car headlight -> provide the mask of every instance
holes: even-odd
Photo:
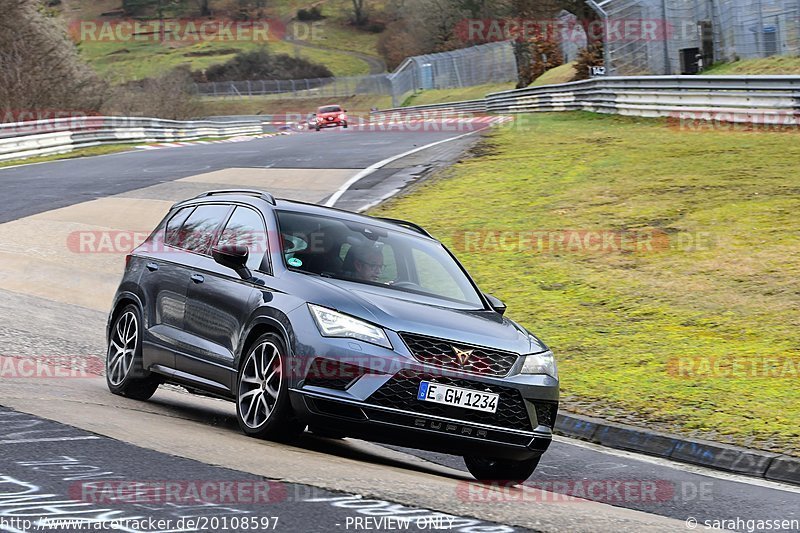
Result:
[[[337,337],[357,339],[391,349],[392,346],[383,329],[366,322],[330,309],[312,304],[307,304],[321,334],[326,337]]]
[[[536,375],[544,374],[552,377],[558,379],[557,365],[553,354],[550,350],[544,352],[526,355],[521,374]]]

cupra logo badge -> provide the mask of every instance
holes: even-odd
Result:
[[[454,346],[451,346],[456,356],[458,363],[462,366],[466,365],[469,359],[472,355],[474,350],[462,350]]]

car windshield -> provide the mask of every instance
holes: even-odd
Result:
[[[482,300],[469,278],[441,244],[426,238],[363,223],[323,216],[285,211],[278,211],[278,218],[283,244],[283,253],[286,266],[291,270],[359,283],[438,299],[443,306],[450,302],[475,309],[484,307]]]
[[[324,107],[319,108],[318,113],[329,113],[338,112],[342,111],[340,106],[326,106]]]

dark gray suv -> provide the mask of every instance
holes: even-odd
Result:
[[[559,386],[554,356],[540,340],[504,315],[505,307],[498,299],[482,293],[453,255],[423,229],[409,222],[377,218],[275,198],[266,192],[248,191],[212,191],[175,205],[147,240],[131,253],[108,320],[107,384],[112,393],[147,400],[162,382],[176,383],[194,392],[235,401],[240,428],[250,436],[277,439],[292,438],[307,428],[321,436],[348,436],[465,456],[467,467],[478,479],[522,481],[531,475],[551,441],[558,406]]]

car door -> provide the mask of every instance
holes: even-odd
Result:
[[[262,300],[261,285],[257,285],[258,271],[268,271],[267,236],[263,217],[258,211],[248,206],[237,205],[221,233],[216,246],[238,244],[247,246],[249,251],[248,267],[256,278],[244,281],[234,270],[216,263],[209,253],[199,256],[192,274],[188,294],[185,327],[193,342],[192,353],[178,359],[178,369],[203,379],[212,387],[232,390],[236,372],[234,361],[235,354],[245,322]]]
[[[143,339],[143,363],[146,369],[156,366],[175,368],[175,355],[183,329],[186,300],[189,283],[189,275],[185,262],[192,262],[191,255],[177,246],[183,225],[195,210],[195,206],[189,206],[173,212],[148,240],[148,245],[141,253],[144,264],[140,281],[145,303],[144,310],[145,325]]]

